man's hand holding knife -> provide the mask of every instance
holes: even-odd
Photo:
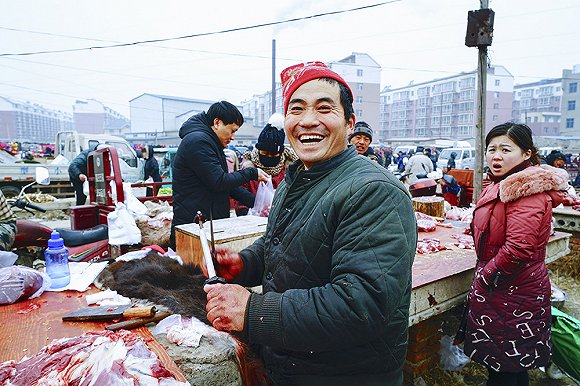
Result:
[[[243,270],[243,263],[241,257],[236,253],[226,248],[221,248],[216,251],[213,233],[213,225],[210,213],[210,227],[212,246],[211,252],[203,224],[202,212],[198,212],[197,220],[200,227],[200,238],[204,255],[205,266],[201,268],[208,277],[204,286],[204,290],[207,294],[207,299],[206,310],[208,319],[216,329],[228,331],[242,331],[244,327],[244,322],[247,304],[251,293],[245,288],[239,285],[233,284],[226,284],[226,280],[232,280]],[[220,275],[218,276],[214,267],[214,258],[218,264]]]

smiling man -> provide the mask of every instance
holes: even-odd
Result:
[[[211,105],[207,112],[202,112],[191,117],[184,123],[180,129],[179,135],[182,140],[176,153],[173,164],[173,218],[171,230],[171,244],[175,247],[175,226],[194,222],[197,211],[201,211],[204,216],[209,216],[211,209],[213,219],[229,218],[230,214],[229,196],[250,207],[254,204],[255,196],[241,186],[251,180],[269,181],[269,176],[263,171],[256,168],[249,168],[229,173],[223,149],[234,139],[234,135],[245,120],[235,105],[224,100]]]
[[[234,284],[206,285],[208,318],[217,329],[241,332],[249,342],[258,348],[273,383],[279,385],[401,385],[403,363],[406,352],[412,264],[416,249],[417,227],[409,195],[401,183],[381,166],[358,154],[353,147],[347,147],[347,133],[355,123],[352,92],[344,80],[321,62],[311,62],[290,67],[282,72],[286,136],[300,160],[289,166],[285,178],[276,191],[265,234],[252,245],[238,253],[226,249],[218,250],[219,274]],[[243,287],[263,285],[263,294],[250,293]]]
[[[372,141],[373,130],[366,122],[360,121],[355,124],[353,132],[349,136],[349,143],[353,145],[358,153],[382,165],[382,161],[379,155],[376,154],[372,148],[369,147]]]

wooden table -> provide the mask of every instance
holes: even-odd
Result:
[[[450,246],[450,250],[444,250],[431,254],[416,254],[412,270],[412,288],[409,321],[411,326],[431,317],[442,313],[462,303],[472,282],[476,260],[475,250],[469,249],[461,249],[452,245],[456,241],[451,236],[458,233],[462,233],[467,224],[457,226],[459,227],[449,228],[439,227],[433,232],[419,232],[419,240],[426,238],[435,238],[440,240],[443,245]],[[546,264],[570,253],[569,245],[570,233],[556,232],[550,237],[547,247]]]
[[[82,293],[74,291],[54,292],[45,292],[38,298],[0,306],[0,362],[11,360],[19,361],[26,355],[31,356],[35,354],[43,347],[55,339],[78,336],[89,331],[103,330],[105,326],[113,322],[62,322],[61,317],[81,307],[86,307],[85,295],[99,291],[92,286],[90,290]],[[143,337],[149,348],[154,352],[169,371],[173,373],[177,380],[184,382],[186,380],[177,366],[146,327],[140,327],[131,331]]]

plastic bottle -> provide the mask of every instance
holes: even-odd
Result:
[[[64,246],[64,242],[57,231],[52,231],[51,237],[48,241],[48,247],[45,251],[46,272],[52,280],[51,288],[60,288],[64,287],[70,283],[70,272],[68,262],[68,249]]]

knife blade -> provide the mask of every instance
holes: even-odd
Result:
[[[93,306],[80,308],[62,317],[62,321],[96,321],[116,319],[122,317],[128,318],[153,316],[155,314],[156,310],[154,306],[140,307],[132,307],[129,305],[124,305],[120,306]]]
[[[122,329],[126,329],[126,330],[139,327],[145,325],[149,323],[158,322],[168,317],[172,313],[161,311],[163,312],[159,312],[153,316],[132,319],[112,324],[105,327],[106,330],[115,331]]]
[[[208,278],[205,282],[205,284],[213,284],[220,283],[225,284],[226,282],[224,279],[216,275],[216,272],[214,267],[213,260],[212,256],[209,250],[209,245],[203,224],[203,218],[202,213],[198,210],[197,215],[198,224],[200,229],[200,239],[202,246],[203,255],[207,270],[208,274]]]

